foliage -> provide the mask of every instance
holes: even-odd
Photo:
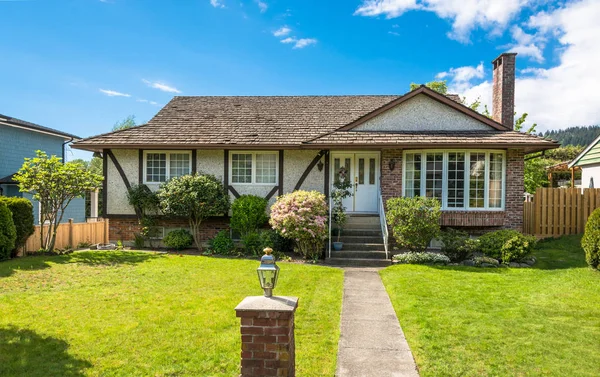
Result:
[[[92,245],[92,243],[88,241],[82,241],[77,244],[77,249],[81,249],[90,248]]]
[[[159,199],[161,208],[165,214],[184,217],[188,218],[190,226],[197,248],[201,250],[201,237],[200,226],[202,222],[209,217],[222,215],[228,212],[229,206],[229,196],[225,190],[220,180],[213,175],[205,174],[203,175],[198,174],[194,175],[188,175],[172,179],[161,186],[157,194]]]
[[[163,243],[169,248],[173,248],[177,250],[182,250],[188,248],[192,245],[194,241],[193,237],[189,231],[185,229],[174,230],[169,232],[163,239]]]
[[[280,253],[280,254],[292,252],[294,247],[293,240],[284,237],[276,231],[270,229],[268,230],[264,230],[260,233],[263,240],[263,248],[268,247],[272,248],[275,254]]]
[[[586,146],[592,143],[600,134],[600,125],[594,125],[592,126],[582,126],[570,127],[559,130],[548,130],[542,134],[540,131],[539,135],[560,142],[561,146]]]
[[[514,130],[520,132],[522,132],[523,126],[528,116],[528,113],[523,113],[521,116],[516,119],[515,118]],[[535,134],[537,123],[533,123],[524,133],[529,134]]]
[[[581,243],[581,245],[585,252],[586,260],[589,266],[596,269],[600,269],[600,208],[594,210],[588,218],[585,228],[585,231]]]
[[[235,250],[235,245],[232,239],[231,239],[229,231],[225,230],[221,230],[212,238],[208,241],[209,247],[209,251],[215,254],[222,255],[231,255]]]
[[[145,243],[146,239],[142,234],[134,233],[134,247],[137,249],[142,249],[145,247]]]
[[[489,264],[498,267],[500,264],[499,260],[491,257],[483,256],[478,256],[474,258],[473,259],[475,266],[481,267],[483,263],[484,264]]]
[[[115,123],[112,129],[113,132],[116,131],[132,128],[137,126],[135,119],[135,115],[130,115],[120,121]]]
[[[322,193],[315,191],[304,191],[300,190],[280,196],[276,202],[271,208],[271,216],[269,221],[272,227],[284,237],[295,241],[295,251],[307,258],[314,259],[318,258],[322,250],[324,241],[327,237],[328,230],[327,223],[327,208],[325,197]]]
[[[15,246],[15,242],[17,238],[17,232],[12,216],[11,212],[4,202],[0,202],[0,260],[10,259],[11,253]]]
[[[442,80],[438,81],[432,81],[425,84],[424,85],[429,88],[441,94],[446,95],[448,91],[447,81],[445,80]],[[422,85],[414,83],[410,83],[410,90],[412,91],[417,89]]]
[[[70,162],[81,164],[79,165],[81,165],[87,170],[99,175],[103,175],[103,163],[102,158],[96,157],[95,156],[89,161],[81,159],[75,159]]]
[[[397,262],[401,264],[441,264],[446,265],[452,260],[445,255],[436,253],[428,252],[408,252],[394,255],[392,259]]]
[[[120,240],[118,240],[116,246],[116,250],[123,250],[124,248],[123,242]]]
[[[231,207],[232,211],[232,215],[230,225],[233,230],[239,232],[242,237],[246,234],[255,232],[268,221],[268,217],[266,213],[268,202],[265,198],[252,195],[242,195],[234,200]]]
[[[390,198],[386,204],[387,211],[386,215],[388,224],[392,229],[393,236],[399,246],[414,252],[421,252],[426,250],[431,240],[439,235],[440,231],[441,206],[439,201],[434,198],[430,198],[416,197],[412,198],[406,197]]]
[[[24,198],[12,197],[0,197],[0,203],[4,203],[12,213],[12,217],[16,230],[16,236],[15,245],[10,256],[12,258],[16,256],[18,252],[18,250],[24,246],[27,240],[34,232],[34,224],[33,207],[30,201]]]
[[[263,243],[264,239],[261,237],[261,233],[257,231],[248,232],[241,236],[241,242],[244,247],[245,254],[249,255],[258,256],[262,255],[263,248]]]
[[[349,197],[353,194],[350,190],[352,184],[344,167],[342,167],[339,172],[334,182],[334,188],[331,193],[332,203],[332,220],[336,225],[338,234],[337,239],[339,243],[342,230],[347,221],[347,215],[345,206],[343,204],[344,199]]]
[[[55,156],[50,157],[44,152],[37,150],[35,158],[25,158],[25,162],[14,178],[19,184],[20,191],[32,193],[34,199],[39,201],[41,207],[40,223],[49,223],[48,233],[44,235],[44,228],[40,233],[41,247],[51,252],[54,248],[57,230],[63,218],[64,211],[73,199],[77,197],[82,197],[88,192],[97,189],[101,184],[103,177],[86,170],[82,165],[71,162],[63,163],[61,159]]]
[[[531,254],[535,246],[536,242],[536,237],[524,235],[518,231],[505,229],[487,233],[479,237],[479,247],[483,254],[489,257],[499,260],[506,264],[517,260],[521,260]]]
[[[444,244],[440,251],[449,258],[453,262],[460,262],[468,258],[478,247],[478,241],[470,238],[467,232],[452,228],[448,228],[441,233],[441,240]]]
[[[135,208],[142,217],[146,216],[150,213],[158,211],[160,207],[160,202],[156,193],[151,190],[146,184],[141,184],[132,186],[127,192],[127,197],[129,204]]]

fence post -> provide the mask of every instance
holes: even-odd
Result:
[[[69,231],[68,236],[68,246],[70,246],[70,248],[74,248],[76,246],[74,245],[73,244],[73,219],[69,217],[68,222],[69,226],[68,227]]]
[[[106,218],[104,220],[104,242],[102,243],[108,244],[109,242],[109,220],[110,219]]]

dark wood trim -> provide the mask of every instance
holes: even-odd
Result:
[[[225,148],[224,153],[224,164],[223,179],[224,187],[229,188],[229,150]]]
[[[327,199],[328,197],[329,199],[330,189],[330,155],[331,155],[329,150],[327,150],[325,154],[324,175],[324,193]]]
[[[191,160],[192,158],[191,165],[191,170],[192,174],[196,174],[197,172],[197,151],[196,149],[192,149],[191,154]]]
[[[237,191],[233,186],[229,185],[228,188],[229,191],[233,194],[235,198],[239,198],[240,196],[240,195]]]
[[[104,179],[102,185],[102,197],[103,201],[102,206],[102,215],[103,217],[107,216],[107,193],[108,171],[107,150],[103,150],[102,154],[103,168],[103,175]]]
[[[321,150],[313,159],[297,182],[294,188],[294,190],[299,190],[303,183],[314,167],[325,154],[326,152],[325,150]]]
[[[114,219],[121,219],[136,220],[138,219],[137,215],[127,214],[112,214],[110,215],[102,216],[103,218]],[[159,220],[187,220],[187,217],[182,217],[161,215],[154,216]],[[212,216],[202,221],[218,220],[225,219],[229,219],[229,216]]]
[[[117,170],[121,178],[127,189],[127,190],[131,190],[131,185],[123,169],[111,150],[106,150],[106,154],[111,160],[113,164]],[[136,215],[141,218],[141,214],[138,208],[135,208]]]
[[[278,194],[279,196],[283,195],[284,187],[284,150],[279,150],[279,164],[278,168],[279,180],[279,184],[278,189],[279,187]],[[270,197],[266,198],[270,200]]]
[[[138,185],[142,185],[143,181],[144,173],[144,151],[143,149],[139,149],[138,158]]]
[[[280,190],[280,186],[274,186],[272,190],[268,193],[265,199],[268,201],[269,200],[275,195],[275,193],[279,191]]]

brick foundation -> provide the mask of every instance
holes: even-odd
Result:
[[[141,229],[137,218],[110,216],[109,236],[110,242],[120,241],[129,243],[135,240],[135,234],[140,233]],[[201,239],[203,242],[215,236],[219,231],[229,229],[229,218],[225,217],[216,217],[205,220],[201,225]],[[187,219],[169,219],[165,218],[158,221],[158,226],[165,227],[165,234],[171,229],[184,228],[189,230],[189,224]]]

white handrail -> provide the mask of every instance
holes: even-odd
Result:
[[[384,247],[386,254],[386,259],[389,259],[388,242],[389,235],[388,232],[386,216],[385,211],[385,207],[382,196],[380,187],[378,193],[379,209],[380,221],[381,229],[383,237]]]
[[[332,242],[331,238],[332,234],[332,196],[330,192],[329,197],[329,223],[328,221],[329,228],[328,247],[328,258],[331,258],[331,254]]]

